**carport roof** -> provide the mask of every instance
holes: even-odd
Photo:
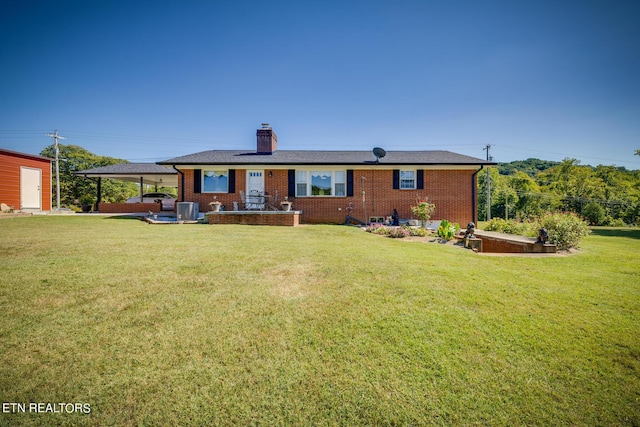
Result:
[[[144,184],[172,187],[178,187],[178,175],[177,171],[171,168],[153,163],[122,163],[80,171],[75,173],[77,175],[92,178],[104,178],[115,179],[139,183],[141,179]]]

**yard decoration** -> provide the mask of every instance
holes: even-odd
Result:
[[[86,194],[82,196],[81,196],[79,200],[79,202],[81,206],[82,212],[90,212],[92,209],[95,199],[93,196]]]
[[[288,200],[289,199],[285,196],[284,200],[279,204],[282,206],[283,211],[287,211],[287,212],[291,210],[292,202]]]
[[[221,202],[217,201],[216,198],[218,197],[214,196],[214,201],[210,202],[209,204],[211,211],[215,212],[219,212],[221,207]]]

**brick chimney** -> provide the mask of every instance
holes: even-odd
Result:
[[[257,130],[257,154],[273,154],[277,149],[277,136],[268,123],[263,123],[262,128]]]

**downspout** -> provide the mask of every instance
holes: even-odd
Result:
[[[180,192],[180,196],[181,202],[184,202],[184,173],[178,169],[177,169],[175,163],[172,167],[180,176],[180,185],[181,183]]]
[[[472,175],[471,186],[472,184],[472,222],[477,226],[477,187],[476,176],[484,167],[484,165],[481,165],[480,169],[476,170]]]

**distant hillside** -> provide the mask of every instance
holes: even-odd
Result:
[[[531,177],[535,177],[540,172],[560,164],[560,162],[543,160],[535,158],[529,158],[529,159],[510,162],[508,163],[498,163],[497,166],[498,170],[501,175],[511,175],[517,171],[523,172]]]

